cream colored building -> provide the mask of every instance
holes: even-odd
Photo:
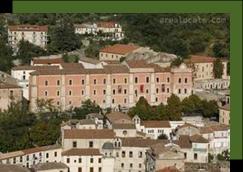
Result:
[[[20,102],[21,104],[23,94],[22,89],[20,86],[16,85],[14,85],[3,82],[0,81],[0,111],[8,110],[9,106],[13,103],[16,103]]]
[[[122,58],[124,58],[130,53],[134,52],[140,48],[139,46],[132,44],[114,44],[116,45],[108,46],[100,50],[99,55],[99,60],[104,61],[118,61]]]
[[[13,49],[17,49],[17,48],[19,41],[24,40],[29,42],[33,44],[42,47],[40,48],[45,48],[47,44],[47,38],[48,26],[28,25],[11,25],[13,26],[8,26],[8,41],[11,46]]]
[[[185,62],[189,64],[193,67],[194,71],[193,77],[195,81],[198,80],[203,80],[214,79],[213,66],[214,68],[214,62],[216,59],[217,58],[205,56],[191,55],[189,59],[185,60]],[[222,79],[229,79],[229,77],[227,73],[227,69],[228,61],[229,60],[223,59],[221,61],[223,65],[223,70]]]
[[[230,104],[226,104],[223,106],[219,107],[219,123],[221,124],[230,125]]]

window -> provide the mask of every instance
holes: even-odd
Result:
[[[92,148],[93,146],[93,141],[89,141],[89,147]]]
[[[45,81],[45,85],[47,86],[48,85],[48,81]]]
[[[162,92],[165,92],[165,84],[162,84],[161,88]]]
[[[167,80],[168,84],[170,82],[170,78],[168,76]]]
[[[49,158],[49,153],[46,153],[46,158]]]
[[[44,93],[45,96],[48,96],[48,92],[46,90]]]
[[[126,155],[125,151],[122,151],[122,157],[124,158]]]
[[[187,153],[184,153],[184,157],[186,160],[187,156]]]
[[[144,93],[144,85],[140,85],[140,92],[143,93]]]
[[[156,93],[160,92],[159,91],[158,87],[157,89],[156,87]]]
[[[169,93],[170,92],[168,87],[167,89],[167,93]]]
[[[158,97],[157,98],[156,96],[155,101],[158,102]]]
[[[72,80],[69,80],[69,85],[72,85]]]
[[[116,82],[116,79],[113,79],[113,84],[117,83]]]
[[[132,162],[131,164],[130,162],[130,168],[134,167],[133,166]]]
[[[125,78],[124,81],[124,83],[127,83],[127,78]]]
[[[116,157],[119,157],[119,152],[116,152]]]
[[[57,85],[60,85],[60,80],[57,80]]]
[[[81,94],[84,95],[84,90],[83,91],[82,89]]]
[[[82,158],[79,158],[79,163],[82,163]]]
[[[57,91],[57,96],[61,95],[60,94],[60,91]]]
[[[103,94],[105,95],[106,94],[106,90],[103,90]]]
[[[102,161],[100,157],[98,160],[98,163],[102,163],[100,162]]]
[[[197,160],[198,156],[197,153],[194,153],[194,160]]]
[[[72,91],[70,89],[69,94],[70,97],[72,95]]]
[[[187,94],[187,89],[184,89],[184,93]]]
[[[142,164],[140,162],[139,164],[139,168],[142,168]]]
[[[82,172],[82,168],[80,167],[78,167],[78,172]]]
[[[57,157],[57,152],[54,152],[54,157]]]
[[[114,88],[113,90],[113,95],[115,95],[115,91],[116,92]]]
[[[93,94],[96,95],[96,90],[93,90]]]
[[[159,78],[157,76],[156,80],[157,84],[159,82]]]
[[[93,163],[94,161],[94,159],[92,158],[90,158],[90,163]]]
[[[121,167],[124,168],[124,163],[121,163]]]
[[[26,160],[29,161],[29,155],[27,155]]]
[[[178,82],[181,83],[181,78],[180,79],[179,77]]]
[[[133,156],[133,152],[131,150],[129,153],[129,157],[132,158]]]
[[[90,172],[94,172],[94,168],[92,167],[90,167]]]
[[[181,89],[178,89],[178,94],[182,93],[181,92]]]
[[[96,79],[94,79],[94,84],[96,84]]]
[[[74,149],[75,148],[77,147],[77,142],[75,141],[74,140],[72,144]]]
[[[149,77],[146,77],[146,83],[149,83]]]
[[[135,90],[135,94],[137,97],[137,90]]]
[[[124,94],[128,93],[127,92],[126,88],[125,90],[124,88]]]
[[[140,151],[138,155],[139,158],[142,158],[143,156],[143,152]]]
[[[98,169],[98,172],[102,172],[102,168],[100,166]]]
[[[138,83],[138,79],[139,78],[135,77],[135,83]]]
[[[185,78],[185,83],[187,83],[187,78]]]
[[[115,100],[113,98],[112,101],[113,105],[115,102]]]
[[[127,103],[127,99],[125,97],[124,102],[125,103]]]
[[[103,84],[106,84],[106,79],[104,79],[103,82]]]
[[[85,83],[84,79],[83,78],[81,82],[83,86]]]

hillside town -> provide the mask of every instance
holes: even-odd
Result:
[[[190,54],[185,58],[175,53],[159,51],[147,46],[141,45],[136,42],[123,42],[127,36],[122,24],[117,21],[106,21],[102,20],[73,24],[72,31],[82,42],[83,47],[67,51],[45,54],[26,53],[23,59],[14,58],[10,70],[0,70],[0,118],[1,124],[21,126],[19,132],[24,131],[28,132],[25,137],[18,141],[12,140],[14,148],[5,143],[4,137],[0,137],[0,171],[9,172],[149,172],[195,172],[199,171],[212,172],[229,172],[230,136],[230,90],[229,57],[217,57],[204,54]],[[16,24],[7,26],[7,45],[0,44],[0,46],[11,46],[13,56],[21,58],[21,52],[27,51],[32,47],[41,52],[47,50],[51,44],[48,25]],[[93,53],[88,47],[95,41],[108,43],[96,51],[97,56],[92,58],[88,55]],[[23,130],[21,121],[25,121],[23,125],[37,125]],[[7,123],[8,115],[17,118]],[[5,131],[0,125],[0,135]]]

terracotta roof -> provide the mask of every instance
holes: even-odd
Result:
[[[107,22],[97,22],[97,26],[99,27],[108,28],[114,28],[116,23],[111,21]]]
[[[166,167],[162,169],[155,171],[158,172],[180,172],[177,168],[173,166],[168,166],[170,167]]]
[[[166,140],[159,140],[149,139],[147,138],[145,139],[137,137],[138,138],[133,137],[131,138],[121,138],[122,142],[122,146],[125,147],[149,147],[155,144],[161,143],[159,144],[165,144],[169,142]]]
[[[133,124],[112,124],[112,128],[115,129],[136,129],[135,125]]]
[[[155,68],[155,64],[149,64],[144,60],[130,60],[125,62],[127,63],[127,64],[129,68],[153,68],[154,69]],[[159,68],[157,65],[157,70]]]
[[[126,114],[121,112],[110,112],[112,113],[106,114],[106,118],[112,123],[115,123],[120,120],[126,120],[127,122],[127,120],[132,122],[130,117]]]
[[[51,70],[55,69],[56,70],[60,68],[57,66],[29,66],[25,65],[27,66],[17,66],[12,68],[12,70]]]
[[[5,164],[0,164],[0,172],[29,172],[31,171],[27,168],[23,167],[19,165],[15,165]]]
[[[220,107],[220,109],[226,110],[229,111],[230,109],[230,104],[225,104],[225,105]]]
[[[115,137],[115,134],[113,130],[107,129],[98,129],[100,130],[94,129],[72,129],[70,130],[64,130],[64,139],[111,139]]]
[[[114,65],[111,64],[109,65],[105,65],[104,67],[104,71],[105,69],[106,73],[129,73],[129,70],[127,66],[119,64],[112,64]]]
[[[86,149],[80,149],[75,148],[62,152],[62,156],[100,156],[102,155],[99,150],[99,149],[88,148]]]
[[[52,170],[56,169],[54,170],[63,169],[68,169],[68,166],[66,164],[59,162],[47,162],[45,163],[40,163],[34,166],[34,169],[37,170]]]
[[[187,127],[191,127],[198,128],[198,127],[189,123],[186,123],[182,125],[177,127],[179,128],[178,129]]]
[[[63,59],[61,58],[57,58],[45,59],[35,58],[31,61],[33,61],[33,64],[59,64],[64,63]]]
[[[183,149],[184,148],[188,149],[192,148],[192,145],[190,140],[190,136],[186,135],[180,135],[178,140],[174,141],[174,143],[179,145],[181,149],[182,148]]]
[[[217,59],[214,57],[206,56],[194,55],[190,55],[190,58],[185,60],[186,63],[211,63],[215,61]],[[220,58],[221,61],[230,61],[226,58]]]
[[[128,53],[132,52],[140,47],[135,45],[129,44],[114,44],[116,45],[108,46],[100,50],[100,52],[108,53],[119,54],[124,55]]]
[[[48,26],[46,25],[41,26],[37,25],[31,25],[27,24],[25,25],[12,25],[8,26],[9,30],[12,31],[32,31],[47,32],[48,30]]]
[[[193,144],[193,142],[196,143],[208,143],[208,140],[201,136],[202,135],[195,134],[197,135],[194,135],[190,137],[190,140]]]
[[[165,121],[151,120],[145,120],[147,121],[142,121],[142,125],[146,126],[144,127],[147,128],[170,128],[171,127],[169,121]]]
[[[79,61],[93,64],[97,64],[101,62],[101,61],[98,60],[93,58],[84,57],[80,57],[79,60]]]
[[[22,88],[20,86],[12,84],[7,83],[0,81],[0,89],[11,89]]]
[[[229,126],[224,124],[219,124],[215,125],[202,127],[200,129],[200,133],[202,134],[213,133],[215,131],[225,131],[229,129]]]

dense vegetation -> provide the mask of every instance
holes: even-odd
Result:
[[[96,112],[100,112],[99,106],[93,103],[89,100],[85,101],[81,107],[74,109],[74,112],[61,113],[55,110],[50,113],[44,112],[43,109],[48,108],[54,109],[50,103],[51,102],[40,101],[41,103],[37,104],[41,106],[39,112],[36,114],[30,113],[27,108],[20,103],[14,104],[11,105],[8,111],[0,112],[0,152],[4,152],[18,150],[32,147],[36,146],[40,146],[54,144],[59,141],[60,135],[60,125],[62,121],[66,121],[70,119],[81,119],[85,118],[87,114]]]
[[[75,34],[74,31],[73,24],[86,22],[105,21],[118,21],[123,27],[126,38],[119,42],[124,43],[132,42],[142,46],[148,46],[157,51],[173,53],[185,58],[190,54],[204,54],[219,57],[229,57],[229,14],[4,14],[0,16],[0,48],[5,51],[0,51],[0,70],[9,71],[12,65],[12,59],[19,59],[24,64],[29,62],[31,56],[63,53],[77,49],[83,48],[81,42],[84,38]],[[33,45],[21,44],[19,46],[23,46],[16,57],[11,57],[12,51],[7,45],[2,45],[7,43],[7,24],[28,24],[49,25],[48,42],[47,50],[43,51],[38,47]],[[107,45],[117,43],[117,42],[94,40],[89,40],[90,42],[89,46],[85,48],[85,52],[88,57],[97,58],[99,49]],[[25,49],[26,45],[29,49]],[[86,37],[85,39],[90,39]]]
[[[141,119],[146,120],[181,120],[182,114],[188,114],[199,113],[203,115],[205,117],[211,117],[217,115],[218,111],[217,101],[211,101],[201,100],[198,96],[194,95],[192,95],[186,98],[181,101],[180,102],[180,98],[173,94],[168,98],[167,105],[161,104],[157,106],[150,106],[147,101],[144,97],[140,97],[139,101],[137,102],[135,107],[131,108],[128,113],[129,115],[133,117],[133,116],[138,115]]]

